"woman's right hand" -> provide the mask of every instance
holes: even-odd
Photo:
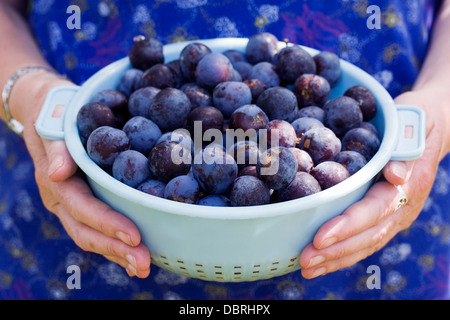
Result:
[[[124,267],[130,276],[147,277],[150,272],[150,255],[148,250],[141,242],[139,231],[135,224],[129,219],[93,196],[89,187],[79,173],[77,166],[70,155],[63,141],[51,141],[40,137],[37,133],[34,126],[48,91],[52,88],[59,85],[74,85],[50,73],[35,72],[26,75],[18,81],[12,93],[10,104],[12,115],[24,125],[24,138],[35,167],[35,177],[44,205],[48,210],[57,215],[68,234],[81,249],[100,254]]]

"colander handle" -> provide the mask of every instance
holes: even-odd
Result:
[[[64,119],[67,108],[72,98],[78,91],[80,87],[78,86],[59,86],[50,90],[43,105],[35,125],[37,133],[42,137],[49,140],[64,140]]]
[[[398,113],[399,125],[399,130],[397,143],[390,160],[408,161],[413,160],[421,157],[425,149],[426,127],[426,114],[422,109],[416,106],[408,105],[396,105]]]

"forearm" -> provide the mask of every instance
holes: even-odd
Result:
[[[438,84],[441,88],[446,89],[450,87],[450,60],[448,56],[450,49],[449,33],[450,27],[450,0],[444,0],[441,10],[435,22],[428,53],[419,76],[415,85],[415,89],[421,89]]]
[[[450,0],[444,0],[441,10],[434,25],[432,38],[427,56],[423,65],[419,76],[413,88],[413,91],[418,91],[427,93],[430,101],[430,107],[425,111],[436,119],[443,120],[439,123],[442,128],[443,144],[441,152],[441,158],[450,151],[450,129],[448,125],[450,121],[450,59],[448,55],[450,51],[450,42],[448,37],[450,28]]]
[[[21,5],[17,0],[15,5],[8,4],[7,1],[0,1],[0,52],[2,52],[0,59],[0,90],[4,86],[6,82],[18,69],[28,66],[40,66],[49,67],[49,65],[43,57],[34,39],[24,18],[18,10]],[[29,114],[29,110],[25,110],[22,106],[28,103],[25,99],[37,94],[47,82],[46,80],[56,80],[56,76],[47,74],[43,75],[39,74],[41,81],[35,81],[33,87],[30,87],[27,82],[32,81],[36,75],[30,73],[18,80],[11,93],[9,106],[12,116],[24,124]],[[2,101],[0,101],[0,117],[3,121],[5,118],[4,110]],[[26,95],[19,92],[26,92]],[[23,91],[24,86],[27,90]]]

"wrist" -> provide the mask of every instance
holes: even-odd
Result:
[[[9,110],[12,118],[13,118],[22,124],[25,131],[28,128],[34,127],[34,124],[38,116],[47,94],[52,88],[61,85],[69,85],[71,82],[54,73],[43,70],[39,70],[25,74],[17,80],[10,93],[9,102]]]
[[[448,99],[448,89],[442,86],[434,86],[432,87],[424,87],[421,94],[424,100],[423,103],[427,105],[427,115],[433,119],[433,124],[438,127],[438,133],[441,135],[442,139],[441,159],[447,155],[450,151],[450,128],[448,124],[450,119],[450,102]]]
[[[439,160],[446,156],[450,151],[450,127],[447,125],[450,118],[450,102],[448,99],[448,93],[440,86],[430,85],[419,86],[415,86],[412,91],[403,94],[396,98],[396,103],[403,104],[412,104],[421,108],[426,112],[427,128],[427,140],[433,139],[433,143],[439,142]]]

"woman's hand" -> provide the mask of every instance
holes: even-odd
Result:
[[[448,102],[437,99],[440,95],[434,92],[422,91],[404,93],[395,100],[397,104],[405,104],[416,105],[424,109],[427,115],[426,148],[422,157],[412,162],[390,161],[382,171],[387,181],[375,183],[362,200],[349,207],[343,214],[325,223],[318,231],[312,243],[305,248],[300,257],[300,263],[302,267],[302,275],[308,279],[329,273],[352,265],[366,258],[386,245],[396,234],[410,226],[418,217],[431,190],[440,160],[446,155],[449,136],[445,133],[449,118],[445,107],[441,105]],[[394,185],[401,185],[409,200],[407,204],[396,210],[400,195]]]
[[[43,202],[47,209],[57,215],[68,234],[81,249],[100,254],[124,267],[130,276],[147,277],[150,271],[150,256],[148,250],[141,242],[139,231],[133,222],[94,197],[90,189],[77,171],[77,166],[71,157],[63,141],[52,141],[41,138],[35,130],[34,125],[47,93],[52,88],[58,85],[70,85],[71,83],[47,73],[36,72],[23,77],[16,85],[11,100],[11,107],[24,125],[24,138],[35,166],[35,176]]]

